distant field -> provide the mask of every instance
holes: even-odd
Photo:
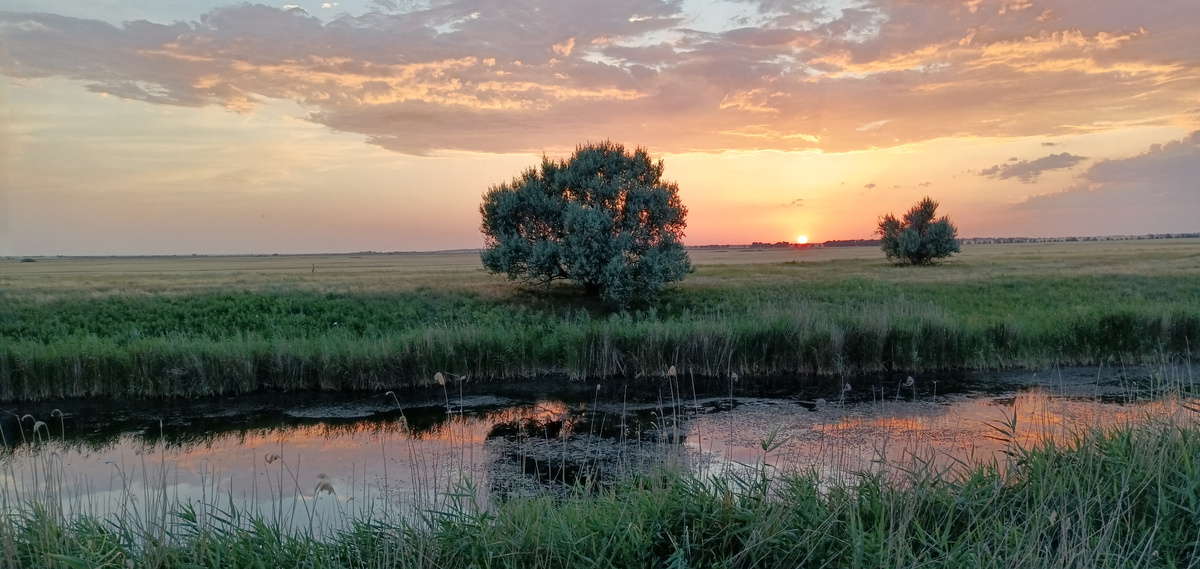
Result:
[[[577,288],[564,284],[546,291],[512,284],[483,270],[475,252],[289,256],[120,258],[44,258],[35,263],[0,260],[0,399],[101,395],[152,396],[240,392],[262,389],[388,389],[427,382],[437,370],[500,381],[545,374],[563,374],[576,378],[615,375],[661,375],[670,364],[700,375],[825,375],[965,368],[1043,367],[1058,364],[1129,363],[1191,357],[1200,341],[1200,239],[1138,241],[968,245],[950,262],[930,268],[893,267],[872,247],[691,251],[696,272],[667,290],[658,303],[616,315],[582,297]]]
[[[0,291],[12,294],[28,292],[40,294],[74,291],[98,293],[181,292],[228,288],[254,290],[266,287],[369,292],[410,289],[425,286],[490,289],[496,284],[511,287],[503,278],[487,274],[476,251],[421,253],[255,256],[147,257],[39,257],[35,263],[23,263],[14,258],[0,259]],[[783,278],[801,280],[860,277],[899,281],[979,280],[998,275],[1085,275],[1120,274],[1161,275],[1200,274],[1200,239],[1164,240],[968,245],[945,265],[931,269],[891,268],[877,247],[843,247],[796,249],[699,249],[688,252],[698,272],[676,286],[687,287],[706,284],[709,280]],[[803,265],[804,271],[796,271],[792,264]]]

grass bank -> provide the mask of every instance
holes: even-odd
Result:
[[[573,377],[662,375],[669,366],[697,376],[843,374],[1132,363],[1191,357],[1200,342],[1200,241],[1174,240],[1158,243],[997,245],[968,248],[957,261],[932,268],[890,267],[873,251],[766,252],[762,263],[740,263],[758,252],[719,251],[697,256],[698,270],[652,305],[615,315],[585,301],[571,286],[556,287],[547,292],[511,286],[460,259],[431,258],[429,270],[351,263],[325,275],[306,267],[253,272],[253,259],[230,269],[186,273],[179,259],[161,273],[132,261],[120,271],[40,262],[43,278],[12,276],[0,280],[0,401],[107,395],[138,397],[190,396],[272,389],[384,390],[429,383],[435,371],[469,374],[475,379],[508,380],[553,373]]]
[[[582,489],[568,497],[511,498],[486,508],[462,507],[433,513],[409,522],[362,517],[330,535],[312,531],[289,532],[262,517],[237,512],[225,504],[176,504],[148,517],[67,517],[54,499],[35,500],[7,513],[0,523],[1,562],[10,567],[533,567],[1196,567],[1200,562],[1200,433],[1193,420],[1162,419],[1105,430],[1088,430],[1060,443],[1044,442],[1028,450],[1012,443],[1006,462],[983,462],[941,472],[919,459],[831,486],[812,474],[779,475],[762,470],[708,481],[674,473],[636,478],[608,487]]]

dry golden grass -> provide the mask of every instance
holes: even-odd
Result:
[[[483,270],[477,253],[469,252],[330,255],[153,257],[71,257],[43,258],[32,264],[10,259],[0,260],[0,288],[12,294],[51,297],[63,293],[82,293],[102,296],[113,294],[189,294],[221,289],[251,290],[284,289],[329,292],[375,292],[409,290],[424,287],[443,287],[452,282],[454,287],[483,288],[501,282]]]
[[[486,273],[475,251],[422,253],[262,256],[136,257],[69,257],[41,258],[35,263],[23,263],[15,259],[0,259],[0,290],[13,297],[52,298],[63,293],[102,296],[117,294],[186,294],[221,289],[250,290],[300,290],[349,293],[387,292],[449,287],[490,296],[504,294],[511,288],[503,277]],[[850,247],[795,249],[700,249],[689,253],[698,270],[679,285],[687,288],[773,281],[820,282],[857,278],[895,282],[969,282],[1004,276],[1175,275],[1200,274],[1200,239],[969,245],[947,263],[933,268],[892,268],[876,247]]]
[[[983,283],[1000,278],[1034,279],[1132,275],[1154,277],[1200,276],[1200,239],[1174,239],[1134,241],[964,245],[961,253],[945,263],[932,267],[895,267],[887,263],[879,249],[872,247],[852,247],[796,250],[728,251],[693,251],[691,256],[698,270],[676,286],[683,288],[735,287],[742,285],[794,283],[798,286],[838,287],[847,281],[859,279],[869,281],[915,285],[930,284]]]

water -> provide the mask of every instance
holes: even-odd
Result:
[[[1079,429],[1177,411],[1160,397],[1164,388],[1191,382],[1188,371],[1176,368],[1113,370],[1092,368],[1038,373],[963,374],[921,377],[880,377],[827,381],[785,379],[744,381],[679,378],[593,384],[548,379],[518,386],[451,382],[443,389],[367,395],[275,394],[196,400],[138,402],[100,400],[0,406],[4,450],[0,458],[0,500],[6,509],[33,499],[58,501],[69,511],[142,515],[179,503],[226,504],[291,524],[336,525],[345,513],[406,516],[504,496],[564,491],[576,482],[603,483],[625,473],[676,467],[703,475],[748,468],[816,472],[830,482],[919,460],[950,468],[974,460],[1005,460],[1009,444],[1029,445],[1048,437],[1068,438]]]

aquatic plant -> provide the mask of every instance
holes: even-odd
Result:
[[[217,494],[196,505],[158,501],[153,508],[124,510],[112,517],[65,514],[50,471],[41,492],[17,504],[8,501],[0,526],[0,563],[7,567],[164,566],[212,567],[291,566],[320,567],[632,567],[655,566],[870,567],[916,566],[937,567],[1060,567],[1186,567],[1200,558],[1200,461],[1200,428],[1186,412],[1106,429],[1085,430],[1026,449],[1012,441],[1007,462],[982,461],[947,470],[920,456],[832,484],[813,473],[778,474],[761,467],[705,479],[674,471],[631,476],[618,484],[580,488],[572,494],[508,499],[494,503],[454,502],[415,518],[383,517],[378,509],[349,513],[339,529],[288,528],[264,513],[240,510]],[[329,490],[318,481],[311,499],[332,499]],[[764,454],[778,446],[771,436],[761,442]]]

